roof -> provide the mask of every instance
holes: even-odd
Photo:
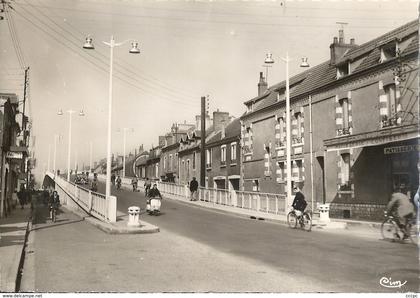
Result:
[[[223,139],[227,139],[235,137],[239,137],[241,133],[241,129],[240,118],[236,118],[226,126],[225,131],[225,138]],[[221,135],[222,133],[223,132],[219,131],[209,139],[206,143],[208,145],[213,144],[211,143],[216,143],[222,140]]]
[[[401,40],[417,31],[419,26],[418,21],[415,20],[368,42],[349,50],[338,62],[337,65],[346,61],[351,61],[357,58],[364,60],[352,71],[352,74],[359,73],[378,64],[380,57],[380,51],[379,46],[383,45],[394,40]],[[332,65],[329,60],[289,78],[290,94],[290,98],[295,98],[327,85],[331,83],[339,81],[336,77],[336,65]],[[247,105],[253,102],[254,106],[251,112],[248,112],[241,117],[252,114],[279,102],[285,101],[285,98],[277,99],[279,90],[284,89],[287,82],[283,81],[268,88],[265,93],[243,103]],[[416,35],[403,51],[402,56],[406,55],[418,50],[418,35]]]

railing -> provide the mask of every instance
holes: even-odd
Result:
[[[281,214],[285,214],[285,201],[286,195],[282,194],[240,191],[222,189],[199,187],[198,192],[198,198],[200,201],[207,202],[214,204],[227,206],[251,210],[262,213]],[[156,183],[161,193],[169,197],[176,197],[180,199],[190,200],[190,192],[188,185],[184,185],[172,183],[155,181],[150,180],[152,184]],[[122,180],[122,187],[131,188],[131,177],[128,177]],[[142,191],[144,191],[144,184],[146,180],[142,179],[138,179],[138,188]],[[106,179],[105,175],[98,175],[98,177],[102,182]]]
[[[106,198],[103,194],[91,191],[66,180],[49,172],[45,174],[55,181],[56,189],[59,192],[60,198],[68,197],[85,211],[91,215],[103,221],[108,222],[116,222],[117,197],[113,196],[110,196],[107,201]]]

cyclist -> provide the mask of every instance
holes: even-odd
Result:
[[[414,206],[410,201],[409,197],[400,190],[393,193],[390,201],[387,206],[387,213],[393,216],[404,234],[403,239],[405,239],[409,237],[407,229],[407,224],[414,213]],[[399,234],[395,235],[399,238]]]
[[[307,203],[303,194],[297,185],[295,185],[293,189],[295,193],[295,196],[292,206],[294,209],[298,218],[302,215],[306,208],[307,204]]]
[[[150,178],[146,178],[145,184],[144,185],[145,191],[145,195],[148,196],[148,193],[151,188],[151,183],[149,179]]]

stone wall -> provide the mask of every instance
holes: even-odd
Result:
[[[386,209],[386,205],[376,204],[349,204],[331,203],[330,208],[330,218],[346,218],[356,220],[383,221],[384,217],[384,212]]]

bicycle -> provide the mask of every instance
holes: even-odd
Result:
[[[392,241],[394,242],[399,241],[403,241],[408,238],[414,244],[418,244],[419,236],[419,227],[416,221],[416,217],[414,216],[408,220],[405,226],[399,225],[397,220],[394,216],[387,213],[387,211],[384,211],[385,219],[381,225],[381,233],[384,240]],[[405,229],[406,233],[402,230]]]
[[[304,211],[301,215],[298,216],[295,209],[294,209],[288,213],[287,217],[287,221],[290,228],[296,228],[298,224],[299,224],[302,229],[306,231],[311,231],[312,225],[312,218],[309,212]]]

